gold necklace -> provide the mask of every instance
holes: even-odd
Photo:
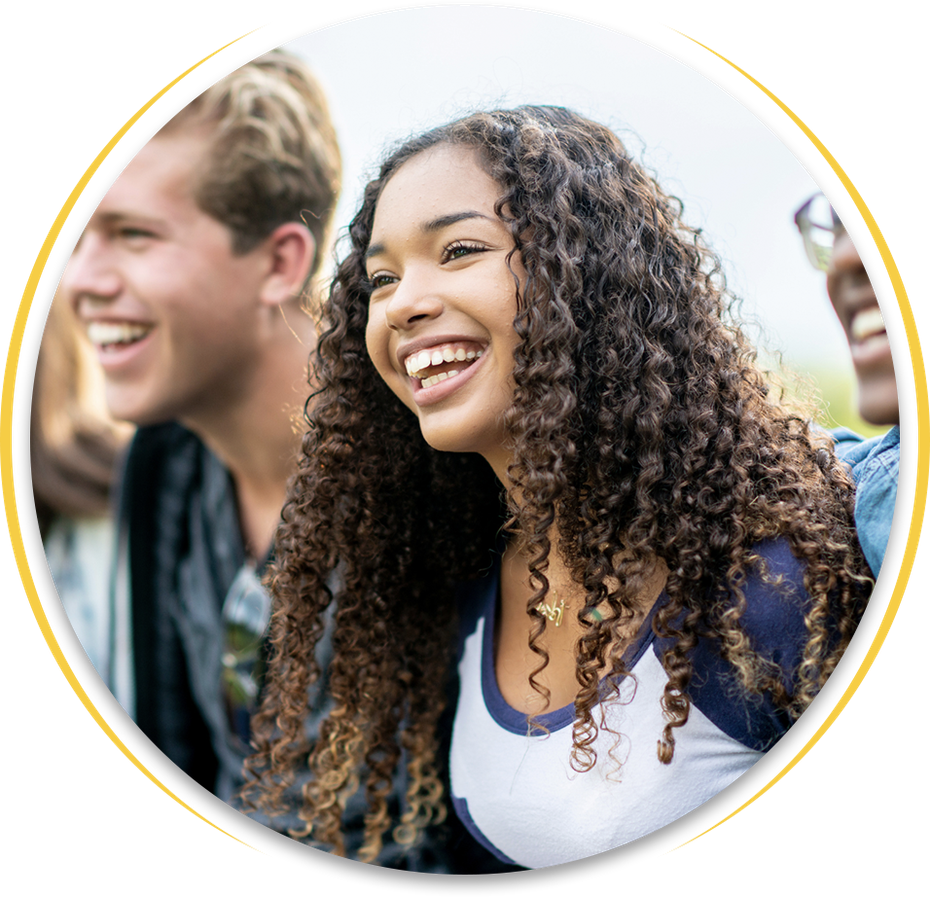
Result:
[[[560,599],[558,605],[555,604],[556,595],[553,595],[553,601],[551,604],[543,603],[536,605],[535,610],[544,616],[558,628],[562,623],[565,604],[564,599]],[[596,608],[591,608],[586,612],[586,616],[594,622],[602,622],[604,618],[603,614]]]
[[[541,603],[536,606],[535,610],[552,622],[557,628],[561,626],[565,604],[564,598],[559,600],[558,606],[555,602],[558,597],[554,590],[550,589],[552,593],[552,604]]]

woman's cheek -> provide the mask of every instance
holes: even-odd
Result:
[[[406,378],[397,372],[391,363],[390,348],[389,342],[384,338],[384,332],[390,332],[370,322],[366,330],[366,346],[369,357],[377,373],[390,389],[396,395],[409,407],[413,404],[409,399]]]

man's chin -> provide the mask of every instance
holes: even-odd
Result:
[[[899,424],[900,420],[896,382],[893,377],[871,379],[859,382],[859,412],[864,421],[876,426],[890,426]]]
[[[119,392],[115,394],[108,388],[107,393],[107,406],[110,416],[116,421],[129,424],[137,427],[150,426],[169,422],[176,418],[166,408],[153,405],[135,398],[124,395]]]

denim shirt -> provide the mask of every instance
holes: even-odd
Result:
[[[877,577],[884,557],[894,512],[898,481],[900,453],[900,429],[895,425],[886,434],[866,440],[844,427],[830,432],[835,442],[837,456],[850,466],[856,485],[855,520],[860,544],[873,575]]]

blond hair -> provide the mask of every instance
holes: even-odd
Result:
[[[238,255],[248,252],[277,227],[292,220],[305,223],[317,244],[311,275],[318,270],[341,184],[341,159],[336,136],[323,91],[303,61],[277,49],[250,62],[225,77],[191,102],[162,129],[161,135],[201,127],[208,129],[209,144],[193,193],[199,207],[233,231],[233,249]]]

